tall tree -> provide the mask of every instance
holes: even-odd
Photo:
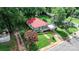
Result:
[[[63,22],[66,17],[66,14],[64,8],[58,7],[54,8],[53,7],[51,13],[53,13],[55,15],[54,18],[55,23],[58,25],[62,24],[62,20]]]
[[[38,40],[38,36],[37,32],[36,32],[32,30],[27,30],[29,31],[26,31],[24,36],[26,40],[27,44],[28,48],[27,46],[28,50],[31,50],[32,46],[32,44],[35,44]]]

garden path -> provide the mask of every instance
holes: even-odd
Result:
[[[20,36],[19,32],[15,32],[15,35],[17,43],[17,47],[19,51],[26,51],[26,50],[22,37],[21,39],[21,34]]]

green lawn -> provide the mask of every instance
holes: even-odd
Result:
[[[0,43],[0,51],[10,51],[10,50],[15,48],[15,41],[16,43],[14,36],[11,36],[11,40],[8,42]]]
[[[48,42],[48,37],[47,39],[42,33],[38,35],[38,40],[37,44],[39,49],[44,47],[50,44],[49,40]],[[54,38],[50,32],[46,33],[46,35],[50,37],[51,42],[56,42],[55,38]]]
[[[75,18],[74,18],[69,17],[65,20],[70,21],[71,18],[73,20],[70,22],[74,23],[79,24],[79,19]]]
[[[42,34],[38,36],[38,48],[41,48],[46,46],[50,44],[48,41],[48,39]]]
[[[63,29],[59,28],[58,27],[56,31],[60,36],[64,37],[63,38],[68,36],[68,35]]]
[[[70,34],[71,34],[75,32],[79,30],[78,29],[74,27],[69,27],[66,31]]]
[[[70,27],[65,30],[67,31],[63,30],[65,29],[57,28],[56,32],[61,36],[62,36],[62,38],[66,37],[70,34],[74,33],[74,32],[78,31],[78,29],[74,27]]]
[[[46,34],[50,37],[52,42],[56,42],[56,38],[54,38],[52,33],[54,32],[49,32]]]
[[[70,34],[74,33],[74,32],[78,31],[78,28],[73,27],[69,27],[69,29],[68,27],[66,31]],[[71,22],[75,24],[79,24],[79,19],[70,17],[68,17],[68,18],[64,20],[69,21],[72,19],[72,21]]]
[[[7,43],[0,43],[0,51],[9,51],[10,49],[10,45]]]
[[[38,17],[49,23],[50,25],[51,23],[51,19],[47,16],[41,15],[43,16],[40,16]]]

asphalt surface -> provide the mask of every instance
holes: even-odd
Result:
[[[79,32],[77,32],[77,34],[71,38],[70,42],[65,41],[61,44],[53,48],[53,47],[48,49],[48,51],[79,51]]]

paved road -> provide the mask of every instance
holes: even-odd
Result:
[[[79,51],[79,33],[78,31],[76,37],[75,35],[76,38],[73,37],[70,41],[70,42],[65,41],[61,44],[53,48],[53,47],[48,49],[48,51]]]

